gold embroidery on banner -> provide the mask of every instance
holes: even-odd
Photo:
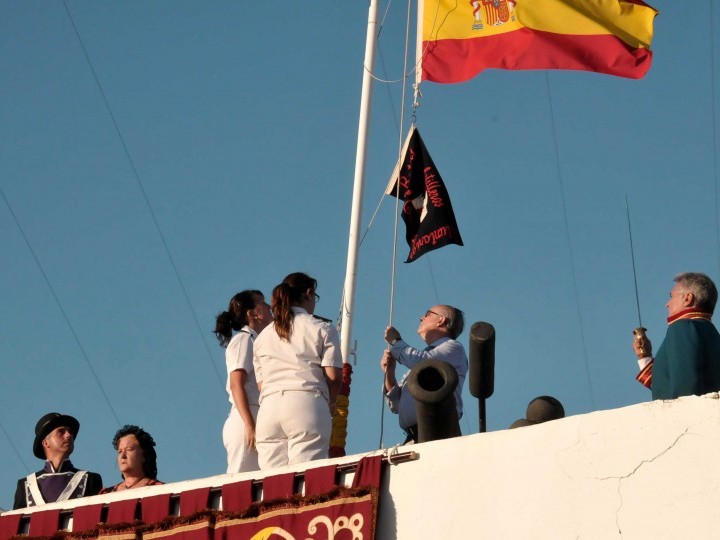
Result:
[[[349,531],[353,536],[341,535],[342,538],[350,538],[354,540],[364,540],[364,534],[362,530],[365,525],[365,517],[362,512],[356,512],[349,516],[338,516],[333,523],[329,513],[316,515],[307,523],[307,530],[309,537],[301,536],[296,538],[292,533],[277,525],[268,524],[252,536],[249,540],[334,540],[340,531]],[[306,512],[328,511],[332,507],[343,504],[364,503],[372,500],[372,493],[358,496],[341,497],[304,506],[290,507],[283,507],[263,512],[259,515],[252,517],[222,518],[216,521],[213,528],[217,530],[244,524],[254,524],[262,526],[263,522],[282,516],[293,515],[300,515]],[[318,527],[321,523],[325,527]]]
[[[333,524],[327,516],[316,516],[308,525],[308,533],[312,535],[317,534],[317,524],[321,523],[325,525],[328,531],[327,540],[334,540],[335,536],[339,531],[347,529],[353,533],[352,540],[363,540],[363,535],[361,531],[364,524],[364,519],[361,513],[357,513],[349,518],[340,515]],[[320,540],[311,537],[304,540]]]
[[[188,524],[183,526],[175,527],[164,530],[153,532],[147,532],[142,535],[143,539],[152,540],[174,535],[180,533],[190,532],[204,528],[208,528],[209,525],[207,521],[203,521],[196,523]]]
[[[296,540],[293,536],[286,531],[279,527],[271,526],[272,527],[267,527],[257,533],[250,538],[250,540],[268,540],[273,535],[277,535],[281,537],[286,540]]]
[[[352,534],[352,540],[363,540],[362,528],[364,524],[364,519],[361,513],[356,513],[350,517],[340,516],[334,522],[326,515],[317,516],[310,521],[308,525],[308,532],[311,536],[303,540],[334,540],[337,533],[344,530],[349,530]],[[249,540],[269,540],[272,536],[276,535],[286,540],[297,540],[294,536],[283,528],[276,526],[270,526],[264,528],[252,536]],[[320,532],[318,529],[318,524],[324,524],[328,535],[320,537],[314,537]]]

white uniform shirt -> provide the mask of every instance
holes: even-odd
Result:
[[[454,392],[458,417],[462,417],[463,408],[462,397],[462,390],[468,369],[468,358],[461,343],[448,337],[443,337],[433,343],[423,351],[409,345],[401,339],[396,342],[390,349],[392,356],[402,365],[411,368],[419,362],[426,359],[442,360],[450,364],[456,371],[458,375],[458,384]],[[408,373],[406,373],[397,385],[386,394],[388,405],[392,411],[398,414],[400,427],[404,429],[417,424],[417,418],[414,400],[408,390],[404,387]]]
[[[342,360],[338,333],[333,325],[309,314],[302,308],[292,307],[294,314],[292,330],[289,341],[284,341],[278,336],[273,322],[258,335],[254,343],[254,367],[256,379],[262,386],[260,401],[267,395],[286,390],[318,391],[328,400],[328,388],[323,368],[328,367],[342,368]]]
[[[235,406],[230,386],[230,373],[236,370],[243,369],[247,375],[244,386],[245,391],[247,395],[249,405],[259,405],[259,392],[254,371],[253,362],[253,340],[257,337],[257,333],[247,325],[233,336],[226,349],[225,354],[227,373],[226,389],[229,396],[229,400],[233,407]]]

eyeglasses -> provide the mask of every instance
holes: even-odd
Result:
[[[443,316],[431,310],[427,310],[426,313],[419,319],[424,320],[429,314],[433,314],[439,317],[443,317]]]
[[[319,302],[320,301],[320,297],[317,293],[313,293],[313,295],[315,302]]]

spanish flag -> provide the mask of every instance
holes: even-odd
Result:
[[[418,17],[418,79],[442,83],[465,82],[487,68],[515,70],[538,69],[584,70],[631,78],[642,78],[650,68],[652,57],[650,47],[656,10],[641,0],[419,0]]]

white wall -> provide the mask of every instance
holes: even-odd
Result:
[[[377,538],[383,540],[472,538],[495,539],[575,539],[650,538],[687,539],[720,538],[720,403],[717,393],[702,397],[689,397],[667,402],[659,401],[568,418],[534,426],[415,445],[419,460],[388,468],[385,481],[390,490],[382,493]]]
[[[720,539],[720,400],[717,393],[702,397],[689,397],[667,402],[659,401],[568,418],[534,426],[401,447],[400,452],[415,450],[419,459],[386,468],[379,508],[376,539],[380,540],[473,539],[646,539]],[[175,493],[202,486],[216,486],[247,478],[262,478],[267,472],[220,476],[47,505],[41,509],[70,508],[78,505],[167,492]],[[355,461],[361,456],[349,456],[328,462],[342,463]],[[304,468],[296,465],[269,474]]]

